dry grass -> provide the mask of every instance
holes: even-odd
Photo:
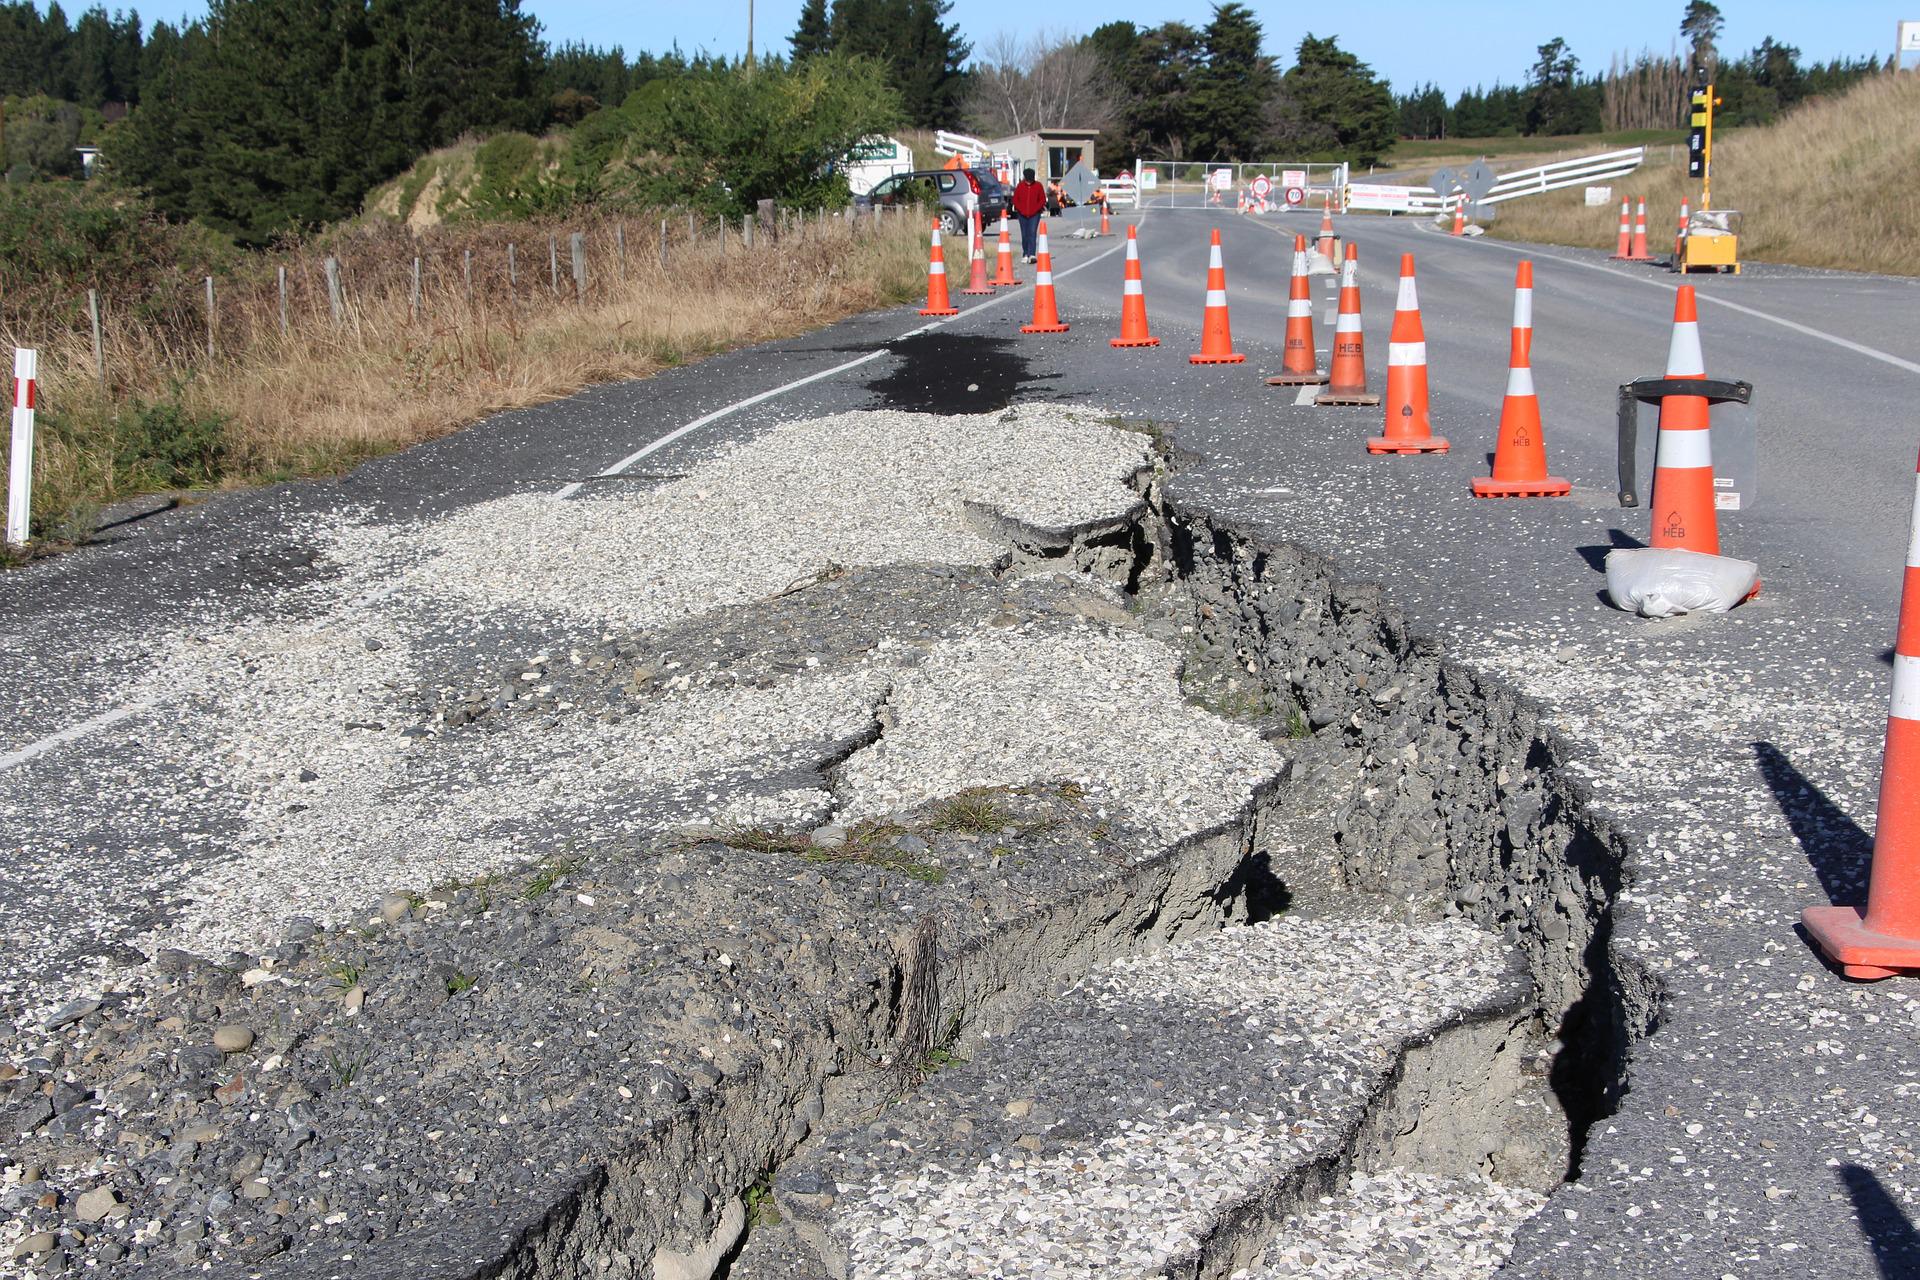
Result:
[[[1920,130],[1920,75],[1873,76],[1845,94],[1810,102],[1773,125],[1745,129],[1716,140],[1712,191],[1715,206],[1744,212],[1741,252],[1744,259],[1920,276]],[[1616,241],[1618,204],[1588,209],[1578,188],[1506,202],[1489,230],[1501,237],[1609,249]],[[1676,163],[1654,164],[1614,184],[1616,193],[1645,194],[1648,200],[1650,244],[1658,256],[1670,249],[1681,197],[1698,202],[1699,183],[1686,177],[1684,156]]]
[[[168,325],[106,317],[106,382],[99,381],[87,332],[0,332],[0,343],[39,346],[43,432],[36,452],[35,525],[40,537],[85,528],[94,508],[146,488],[169,487],[128,443],[126,425],[135,406],[161,403],[216,442],[206,481],[226,486],[338,471],[359,461],[448,433],[491,413],[561,397],[593,382],[641,376],[739,345],[789,335],[913,295],[924,277],[924,228],[917,219],[803,224],[748,250],[735,223],[724,236],[711,221],[690,231],[683,215],[668,223],[665,267],[661,267],[659,222],[596,220],[437,229],[418,239],[400,227],[368,228],[330,247],[341,263],[345,305],[339,324],[333,320],[320,250],[286,256],[289,331],[283,334],[273,265],[221,290],[213,358],[205,350],[204,315]],[[584,232],[590,276],[584,302],[576,299],[567,237]],[[548,235],[558,237],[559,288],[550,283]],[[413,306],[414,256],[421,260],[420,303]],[[516,281],[508,278],[507,245],[516,246]],[[627,243],[623,268],[616,242],[617,228]]]

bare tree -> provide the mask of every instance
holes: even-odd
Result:
[[[1067,32],[1042,32],[1025,41],[1004,31],[986,43],[972,69],[971,86],[963,107],[969,127],[985,137],[1001,136],[1052,127],[1106,128],[1114,121],[1116,96],[1108,84],[1097,53],[1079,37]]]
[[[1645,50],[1630,62],[1625,54],[1616,54],[1602,88],[1602,119],[1607,130],[1672,129],[1683,117],[1688,94],[1687,66],[1676,52],[1662,57]]]

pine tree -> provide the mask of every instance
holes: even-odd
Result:
[[[1205,159],[1243,159],[1252,155],[1260,142],[1267,105],[1278,82],[1272,59],[1260,52],[1264,33],[1252,10],[1234,0],[1215,5],[1213,17],[1202,35],[1203,65],[1194,76],[1192,92],[1193,153]]]
[[[1719,8],[1709,0],[1689,0],[1679,28],[1691,48],[1690,68],[1696,79],[1711,78],[1717,66],[1718,56],[1715,42],[1723,27],[1724,21]]]
[[[832,46],[827,0],[804,0],[797,27],[789,40],[793,59],[797,61],[830,50]]]
[[[963,66],[971,47],[960,37],[957,25],[942,22],[951,9],[951,0],[834,0],[829,26],[830,45],[834,51],[875,58],[888,66],[890,83],[899,93],[909,124],[926,128],[948,127],[957,121],[964,82]]]
[[[1295,64],[1282,78],[1275,110],[1270,117],[1276,145],[1292,150],[1303,147],[1314,153],[1336,156],[1361,164],[1372,164],[1390,149],[1397,133],[1397,115],[1390,87],[1377,78],[1369,66],[1339,47],[1335,38],[1320,39],[1308,34],[1299,44]]]

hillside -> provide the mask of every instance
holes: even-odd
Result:
[[[1920,130],[1920,74],[1874,76],[1847,92],[1811,101],[1776,123],[1746,128],[1716,139],[1712,191],[1715,206],[1743,211],[1742,254],[1750,260],[1920,276]],[[1578,188],[1504,203],[1489,232],[1503,238],[1606,248],[1614,246],[1618,205],[1588,209]],[[1686,176],[1685,153],[1654,149],[1649,167],[1615,184],[1616,194],[1646,195],[1654,247],[1670,244],[1681,198],[1699,201],[1699,182]]]

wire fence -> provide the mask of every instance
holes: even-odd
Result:
[[[1137,162],[1134,175],[1142,203],[1150,207],[1221,207],[1237,210],[1245,205],[1249,212],[1282,213],[1291,210],[1318,212],[1327,201],[1338,211],[1348,179],[1348,166],[1344,163],[1271,161],[1265,162],[1192,162],[1144,160]]]

